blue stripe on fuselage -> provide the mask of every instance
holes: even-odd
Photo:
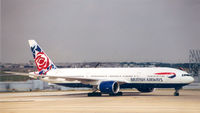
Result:
[[[120,88],[124,89],[127,88],[140,88],[144,87],[153,88],[171,88],[182,87],[186,85],[189,85],[187,84],[181,84],[173,83],[163,84],[155,83],[157,84],[153,83],[152,84],[150,83],[144,83],[146,84],[142,83],[128,83],[120,85]],[[67,87],[75,87],[73,88],[80,87],[78,88],[83,87],[92,88],[92,85],[89,85],[88,83],[88,85],[80,83],[57,83],[55,84]]]

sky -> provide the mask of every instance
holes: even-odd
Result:
[[[200,49],[200,0],[1,0],[1,29],[0,62],[9,63],[25,63],[33,59],[28,43],[29,38],[37,41],[54,63],[65,62],[131,62],[158,62],[181,63],[188,62],[190,49]]]

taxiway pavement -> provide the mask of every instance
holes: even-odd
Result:
[[[69,91],[47,92],[20,92],[0,93],[0,112],[3,113],[61,113],[134,113],[175,113],[200,113],[200,90],[180,90],[180,96],[173,96],[174,90],[168,89],[159,89],[151,93],[140,93],[135,90],[125,90],[124,96],[111,97],[107,95],[104,95],[100,97],[87,97],[87,91]]]

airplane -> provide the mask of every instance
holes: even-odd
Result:
[[[155,88],[175,88],[174,96],[179,96],[179,91],[182,87],[191,83],[195,80],[193,77],[185,71],[173,68],[163,67],[145,67],[123,68],[57,68],[51,60],[38,44],[35,40],[28,40],[33,56],[38,72],[29,72],[29,76],[33,78],[38,78],[44,81],[51,83],[68,87],[87,87],[92,88],[92,92],[88,92],[88,96],[100,96],[103,94],[107,94],[110,96],[121,96],[124,94],[119,89],[128,88],[135,88],[142,93],[146,93],[154,91]]]

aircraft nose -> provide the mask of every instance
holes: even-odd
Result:
[[[188,76],[188,82],[190,83],[194,82],[194,78],[190,76],[189,78]]]

